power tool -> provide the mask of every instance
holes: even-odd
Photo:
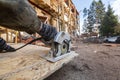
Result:
[[[46,46],[51,47],[50,51],[46,54],[40,55],[41,57],[51,62],[55,62],[60,60],[71,54],[70,52],[71,50],[71,39],[69,34],[62,31],[60,32],[58,32],[54,38],[55,39],[53,39],[49,41],[45,41],[44,38],[40,37],[42,38],[37,38],[20,47],[16,49],[15,50],[15,51],[20,49],[28,45],[28,44],[32,44],[30,43],[34,42],[38,40],[41,40]]]
[[[70,54],[71,42],[70,35],[62,31],[60,32],[58,32],[54,38],[55,39],[53,39],[50,41],[45,41],[42,37],[38,38],[35,39],[31,41],[20,47],[16,49],[11,47],[11,46],[7,45],[6,43],[3,39],[0,39],[0,43],[2,44],[0,47],[2,50],[2,47],[5,48],[7,49],[5,50],[2,51],[1,49],[1,52],[4,53],[9,52],[13,52],[25,47],[26,46],[29,44],[30,44],[38,40],[40,40],[48,46],[52,48],[50,50],[47,54],[39,55],[42,57],[47,60],[51,62],[55,62],[62,59],[63,58],[69,55]],[[7,47],[7,46],[8,46],[8,50]]]
[[[71,42],[70,35],[62,31],[60,33],[59,31],[53,40],[51,44],[51,48],[48,54],[46,55],[41,56],[49,61],[54,62],[55,62],[69,55],[70,54]],[[42,41],[45,43],[46,43],[46,45],[50,43],[48,42],[49,43]]]
[[[11,48],[12,50],[9,50],[9,52],[11,51],[15,51],[20,49],[29,44],[37,40],[40,40],[47,45],[49,45],[51,48],[48,54],[43,56],[41,56],[48,60],[52,62],[55,62],[63,58],[69,54],[70,50],[71,42],[70,35],[62,31],[63,32],[57,32],[55,28],[50,25],[44,24],[46,23],[41,22],[37,15],[35,10],[33,8],[28,1],[29,0],[0,0],[0,25],[5,27],[8,28],[20,31],[24,31],[30,34],[32,34],[37,33],[43,37],[35,39],[34,40],[16,49],[13,49],[11,47],[7,47],[7,48],[3,50],[7,50],[6,51]],[[6,44],[5,45],[2,44],[4,47]],[[3,42],[5,42],[4,40]]]

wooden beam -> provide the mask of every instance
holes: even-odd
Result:
[[[49,14],[54,17],[58,15],[53,9],[50,8],[52,7],[45,5],[47,6],[42,7],[40,6],[41,4],[35,2],[38,2],[38,0],[29,0],[30,3],[43,11]]]
[[[63,6],[64,0],[61,1],[62,7],[62,31],[65,31],[65,24],[64,15],[65,15],[64,8],[64,4]]]
[[[16,31],[15,36],[15,42],[17,45],[18,41],[18,31]]]
[[[8,43],[8,29],[6,27],[6,40]]]
[[[10,39],[12,42],[12,34],[11,32]]]

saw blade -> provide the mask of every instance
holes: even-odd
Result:
[[[54,57],[57,57],[67,53],[69,48],[69,44],[67,44],[64,40],[62,44],[56,44],[54,50]]]
[[[67,53],[69,47],[68,44],[67,45],[64,41],[60,46],[61,54],[63,54]]]

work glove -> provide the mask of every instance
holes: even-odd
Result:
[[[57,33],[57,32],[56,28],[47,24],[43,24],[41,27],[41,30],[37,33],[40,34],[45,41],[48,41],[53,40]]]
[[[36,12],[29,2],[27,1],[29,0],[0,0],[0,26],[7,27],[5,28],[13,29],[19,31],[24,31],[29,33],[30,34],[36,33],[35,32],[35,28],[33,27],[39,26],[39,22],[38,17]]]
[[[42,36],[45,41],[49,41],[54,38],[57,33],[56,29],[53,27],[49,25],[45,24],[42,23],[39,19],[37,15],[35,10],[33,8],[29,3],[28,0],[0,0],[0,25],[4,26],[4,27],[20,31],[24,31],[30,34],[36,33],[36,32]]]
[[[12,47],[6,44],[6,41],[4,39],[0,38],[0,52],[4,51],[7,52],[11,52],[16,50]]]

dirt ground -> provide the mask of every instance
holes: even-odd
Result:
[[[46,79],[44,80],[120,80],[120,46],[106,46],[102,44],[91,44],[83,43],[79,41],[75,45],[77,48],[74,50],[80,55],[74,59],[69,63],[57,71]]]

